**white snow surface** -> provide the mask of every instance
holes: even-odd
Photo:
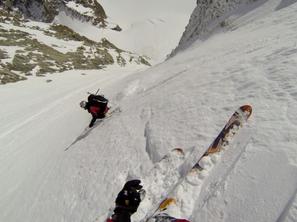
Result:
[[[1,59],[1,63],[5,64],[6,63],[10,63],[12,62],[14,57],[17,50],[21,50],[22,48],[23,47],[13,46],[9,46],[9,47],[7,46],[3,47],[5,46],[0,46],[0,50],[4,50],[2,51],[6,52],[7,56],[6,54],[7,58],[3,59]]]
[[[144,71],[136,71],[136,66],[123,69],[112,67],[104,71],[73,71],[6,85],[0,86],[0,221],[10,222],[85,221],[103,221],[114,206],[115,197],[127,180],[137,178],[141,179],[148,195],[141,204],[137,213],[132,217],[132,221],[141,221],[159,202],[180,177],[180,171],[176,170],[188,157],[193,160],[203,153],[235,110],[244,103],[252,105],[253,113],[245,128],[224,152],[209,159],[204,159],[203,163],[208,169],[197,178],[195,186],[184,180],[175,190],[177,205],[172,212],[176,216],[189,219],[194,222],[221,221],[265,222],[269,221],[288,222],[297,221],[297,122],[296,118],[297,100],[297,4],[293,1],[270,0],[244,15],[238,14],[226,30],[219,30],[205,41],[197,41],[185,50],[167,61]],[[99,88],[110,100],[112,109],[120,107],[121,112],[116,112],[109,118],[97,125],[86,137],[69,147],[90,122],[90,115],[78,106],[79,102],[87,97],[86,91],[94,92]],[[172,155],[165,159],[161,159],[177,146],[184,149],[186,157]]]

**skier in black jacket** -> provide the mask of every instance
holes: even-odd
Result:
[[[92,119],[89,125],[89,127],[92,127],[97,119],[100,119],[105,118],[105,114],[107,113],[109,109],[108,104],[108,99],[107,99],[102,95],[96,95],[92,94],[88,96],[88,101],[82,101],[80,102],[80,106],[84,109],[85,109],[92,115]]]

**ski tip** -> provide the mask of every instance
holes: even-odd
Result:
[[[168,207],[169,206],[173,204],[176,204],[176,200],[173,198],[165,198],[167,199],[163,200],[159,206],[159,210],[162,211],[166,210]]]
[[[181,155],[185,155],[185,154],[182,148],[175,148],[170,151]]]
[[[242,112],[248,113],[247,114],[248,119],[251,115],[252,113],[252,106],[250,105],[244,105],[239,108],[243,111]]]

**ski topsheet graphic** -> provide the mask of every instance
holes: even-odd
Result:
[[[228,145],[229,141],[237,132],[239,130],[252,114],[252,107],[249,105],[245,105],[240,107],[237,111],[235,111],[227,123],[224,127],[219,134],[208,148],[206,152],[203,155],[197,162],[193,168],[196,169],[204,168],[199,165],[200,160],[205,156],[207,156],[211,154],[219,152],[227,145]]]
[[[162,221],[158,215],[163,215],[161,214],[167,213],[169,207],[173,209],[176,207],[177,201],[174,194],[178,188],[180,184],[184,183],[188,183],[192,186],[197,186],[196,181],[199,176],[204,173],[204,168],[207,167],[207,159],[213,156],[218,155],[218,153],[228,148],[229,143],[231,143],[234,138],[250,117],[252,113],[252,107],[249,105],[244,105],[237,109],[217,136],[206,150],[201,156],[190,157],[187,165],[187,159],[181,167],[185,167],[181,176],[177,183],[171,187],[167,194],[161,203],[153,209],[150,210],[142,221],[148,222],[153,222]],[[186,166],[190,163],[193,164],[190,166]],[[192,161],[194,157],[197,161]],[[195,155],[195,152],[192,152],[192,155]],[[169,212],[173,212],[170,209]],[[167,219],[163,221],[168,221]]]

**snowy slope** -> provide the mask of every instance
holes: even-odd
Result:
[[[297,217],[297,165],[296,136],[297,124],[295,116],[297,105],[297,79],[296,74],[297,54],[297,4],[292,1],[271,0],[245,14],[234,17],[227,29],[219,31],[204,42],[196,42],[190,47],[166,62],[142,72],[118,74],[118,70],[109,70],[109,75],[95,75],[90,71],[69,76],[65,75],[55,76],[54,82],[46,83],[43,78],[0,87],[0,104],[6,109],[1,109],[0,158],[0,212],[0,221],[103,221],[114,202],[115,197],[127,179],[136,178],[144,179],[144,188],[154,194],[165,192],[167,185],[164,178],[170,169],[161,158],[173,148],[181,147],[189,154],[193,147],[200,153],[208,146],[236,108],[243,104],[251,104],[254,111],[248,126],[251,138],[243,147],[237,147],[235,142],[213,168],[200,186],[194,187],[188,186],[177,196],[188,204],[178,206],[177,216],[186,217],[194,221],[296,221]],[[121,111],[99,125],[84,139],[75,144],[65,152],[65,148],[80,134],[90,119],[88,113],[81,111],[77,105],[85,96],[85,91],[95,91],[99,86],[115,107],[120,107]],[[140,221],[150,207],[145,200],[140,206],[139,212],[133,216],[133,221]],[[155,205],[160,197],[148,194]]]

